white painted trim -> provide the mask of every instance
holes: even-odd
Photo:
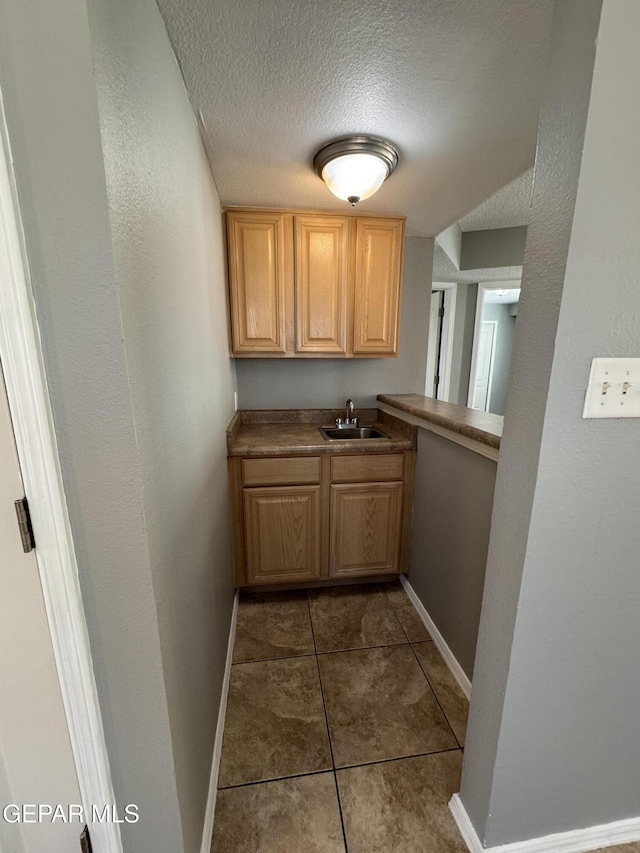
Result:
[[[471,682],[425,608],[406,576],[401,575],[400,580],[409,598],[414,606],[442,657],[467,698],[471,698]]]
[[[640,817],[549,835],[532,839],[487,848],[483,846],[470,820],[459,794],[454,794],[449,804],[453,816],[470,853],[586,853],[604,848],[640,841]]]
[[[236,590],[230,627],[225,666],[213,752],[211,774],[205,817],[201,849],[201,853],[210,853],[213,830],[222,745],[233,657],[239,601],[239,591]]]
[[[499,458],[499,449],[428,421],[396,408],[388,404],[378,401],[377,408],[403,421],[429,431],[484,457],[497,462]]]
[[[441,380],[437,399],[449,402],[452,366],[453,347],[455,328],[455,317],[457,294],[457,283],[447,282],[432,282],[432,291],[445,291],[444,312],[444,320],[442,332],[440,371]]]
[[[485,849],[482,844],[475,830],[461,801],[459,793],[455,793],[449,802],[449,808],[452,813],[457,826],[464,841],[470,853],[485,853]]]
[[[69,523],[41,350],[39,332],[33,302],[4,111],[0,95],[0,354],[25,490],[29,503],[37,545],[36,555],[56,665],[83,805],[86,811],[93,805],[115,804],[115,800],[95,680],[71,531]],[[90,827],[94,853],[123,853],[119,824],[94,822]]]
[[[485,294],[487,290],[495,290],[521,288],[521,283],[518,279],[513,281],[491,282],[478,283],[477,292],[475,316],[472,350],[472,355],[469,380],[469,387],[467,405],[469,408],[473,408],[473,401],[478,364],[480,335],[484,306]]]

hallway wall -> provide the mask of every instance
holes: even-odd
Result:
[[[485,576],[485,569],[497,466],[495,462],[425,429],[419,429],[416,462],[414,503],[409,581],[467,676],[472,679]]]
[[[488,847],[629,819],[640,825],[637,709],[640,705],[638,612],[640,593],[638,566],[638,420],[626,419],[586,420],[581,416],[592,357],[637,357],[640,334],[640,290],[636,274],[640,266],[640,172],[637,167],[638,112],[628,106],[637,99],[640,64],[636,41],[640,25],[640,5],[634,0],[561,0],[555,7],[548,81],[541,114],[532,208],[498,476],[461,797],[478,834]]]
[[[139,805],[140,823],[121,826],[125,853],[195,853],[199,851],[232,600],[224,429],[233,412],[233,373],[228,354],[220,204],[181,78],[154,0],[90,0],[90,23],[85,0],[0,0],[0,72],[53,413],[117,803]]]
[[[185,851],[199,850],[210,773],[213,743],[233,597],[225,429],[234,412],[234,373],[228,349],[225,291],[226,287],[221,207],[190,103],[155,0],[88,0],[114,254],[135,427],[142,476],[145,520],[157,612]]]

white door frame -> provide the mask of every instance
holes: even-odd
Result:
[[[445,295],[444,302],[444,320],[442,328],[440,371],[440,380],[437,399],[448,401],[450,389],[454,333],[455,327],[455,316],[457,292],[457,283],[451,282],[432,282],[431,291],[444,291]]]
[[[115,804],[115,800],[93,667],[71,530],[68,517],[40,343],[39,331],[33,301],[3,102],[0,94],[0,353],[21,468],[36,540],[36,555],[53,649],[80,789],[94,853],[122,853],[120,826],[115,823],[90,823],[91,807]]]
[[[521,283],[518,279],[509,281],[501,281],[478,283],[477,288],[477,292],[473,340],[467,406],[472,409],[473,405],[474,392],[477,375],[479,352],[480,335],[482,323],[485,295],[487,291],[494,290],[517,289],[521,289]]]

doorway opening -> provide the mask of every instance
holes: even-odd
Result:
[[[504,415],[514,333],[520,295],[520,280],[502,282],[480,283],[478,287],[468,398],[467,405],[474,409],[500,415]]]
[[[452,360],[457,287],[456,283],[438,282],[433,282],[431,294],[427,351],[425,396],[445,401],[449,399]]]

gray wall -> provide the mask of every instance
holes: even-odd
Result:
[[[464,232],[462,236],[460,270],[473,270],[522,266],[527,232],[527,226],[516,227]]]
[[[405,245],[404,275],[399,356],[394,358],[350,359],[237,359],[237,374],[239,408],[251,409],[309,407],[318,408],[333,408],[342,404],[347,397],[352,397],[357,407],[373,406],[379,393],[425,393],[427,343],[433,260],[433,239],[417,238],[406,238]]]
[[[144,514],[156,603],[179,800],[186,851],[199,850],[210,774],[212,751],[233,596],[226,463],[225,429],[234,412],[232,363],[228,351],[221,208],[189,100],[155,0],[90,0],[89,7],[113,243],[134,420],[143,482]]]
[[[489,846],[639,816],[638,709],[640,705],[638,614],[640,595],[637,525],[639,468],[637,420],[582,420],[581,415],[591,356],[636,356],[640,330],[640,291],[637,286],[640,177],[637,167],[638,112],[628,107],[636,99],[640,65],[635,36],[640,29],[640,7],[635,0],[605,0],[598,32],[599,2],[567,0],[556,4],[549,78],[541,116],[533,205],[496,493],[485,593],[461,797],[481,839]],[[597,31],[597,53],[583,149],[583,134]]]
[[[144,523],[144,505],[115,276],[86,7],[84,0],[69,0],[54,6],[39,0],[2,0],[0,29],[2,84],[34,291],[65,488],[75,546],[117,803],[138,803],[143,817],[135,834],[126,825],[121,829],[129,850],[181,849],[182,841],[158,630]],[[143,832],[148,846],[137,844]]]
[[[472,353],[477,293],[477,284],[458,283],[457,288],[451,375],[449,401],[460,405],[467,406]]]
[[[0,0],[0,69],[57,437],[117,801],[140,805],[141,823],[122,827],[126,853],[199,850],[231,595],[224,457],[224,425],[232,410],[232,379],[227,355],[222,256],[218,201],[183,87],[153,2],[91,4],[100,97],[99,117],[89,25],[85,0]],[[107,193],[100,132],[102,123],[109,181]],[[114,52],[115,70],[103,53],[107,47]]]
[[[512,349],[516,318],[510,315],[510,305],[505,305],[485,302],[483,313],[483,320],[496,320],[498,324],[494,358],[493,375],[489,407],[489,411],[495,414],[504,415],[505,409],[511,361]]]
[[[483,590],[497,463],[474,452],[420,428],[418,435],[411,560],[409,579],[414,589],[467,675],[472,678]]]

